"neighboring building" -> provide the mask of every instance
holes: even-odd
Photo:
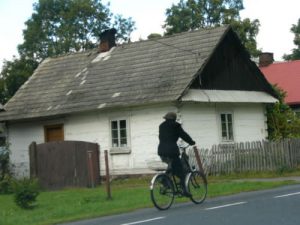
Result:
[[[103,33],[99,50],[70,54],[44,60],[30,78],[4,107],[4,111],[0,113],[0,120],[6,123],[8,138],[12,154],[11,158],[16,167],[16,174],[27,176],[29,172],[28,145],[33,141],[40,143],[61,140],[79,140],[99,143],[101,151],[108,149],[110,154],[110,166],[112,174],[134,174],[151,172],[147,166],[147,160],[157,157],[158,127],[167,111],[176,111],[184,128],[195,140],[199,147],[209,148],[212,144],[262,140],[267,137],[265,105],[276,102],[275,93],[247,52],[236,35],[230,27],[220,27],[213,29],[209,29],[183,33],[165,37],[115,46],[113,29]],[[101,173],[104,172],[103,154],[101,153]]]
[[[273,57],[272,53],[265,53],[261,56],[263,56],[263,62],[260,66],[260,69],[270,83],[276,85],[286,92],[286,96],[285,101],[299,116],[300,114],[300,60],[291,61],[283,62],[273,63]]]

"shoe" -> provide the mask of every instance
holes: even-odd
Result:
[[[183,196],[187,197],[191,197],[192,196],[189,192],[185,191],[183,192]]]

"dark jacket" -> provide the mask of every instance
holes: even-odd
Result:
[[[195,143],[192,139],[183,129],[180,124],[175,121],[176,120],[170,120],[168,119],[164,121],[164,122],[160,124],[159,129],[159,138],[160,142],[158,148],[158,155],[168,157],[174,157],[179,155],[179,149],[177,145],[177,142],[179,138],[183,139],[186,142],[191,145],[194,145]]]

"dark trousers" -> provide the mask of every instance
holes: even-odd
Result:
[[[162,161],[165,162],[171,167],[172,173],[180,179],[180,183],[184,191],[185,185],[185,172],[184,172],[182,164],[180,159],[179,156],[169,157],[167,157],[161,156]]]

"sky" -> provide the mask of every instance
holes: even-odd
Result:
[[[290,32],[292,24],[296,24],[300,16],[300,0],[243,0],[245,10],[240,11],[241,19],[248,18],[252,20],[259,19],[261,25],[259,33],[256,40],[259,48],[264,52],[273,52],[275,61],[282,61],[283,54],[290,54],[292,49],[296,47],[293,43],[294,34]],[[131,41],[136,41],[141,38],[145,40],[150,33],[163,33],[162,26],[165,20],[165,13],[166,9],[171,7],[172,4],[177,4],[180,0],[102,0],[103,3],[110,2],[110,10],[115,14],[120,14],[126,17],[131,17],[136,23],[136,29],[131,36]],[[17,45],[23,42],[22,30],[26,28],[24,24],[31,16],[33,9],[32,4],[38,0],[0,0],[0,26],[1,30],[0,37],[0,69],[4,59],[11,60],[14,55],[18,55],[17,50]]]

